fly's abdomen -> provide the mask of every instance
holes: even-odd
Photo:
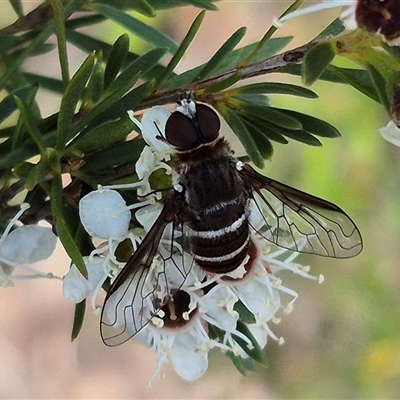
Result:
[[[224,155],[213,158],[211,153],[196,154],[196,164],[192,166],[190,160],[186,163],[180,182],[185,189],[184,194],[187,210],[191,220],[188,224],[189,228],[187,233],[189,238],[190,250],[194,254],[194,259],[200,268],[213,273],[225,273],[233,271],[243,263],[248,254],[250,238],[248,216],[246,205],[249,195],[244,182],[238,173],[235,163],[230,156]]]
[[[247,257],[250,238],[248,222],[248,217],[246,212],[244,206],[236,205],[234,207],[226,205],[221,205],[218,210],[218,216],[217,218],[208,210],[202,213],[201,219],[197,223],[193,223],[188,232],[190,243],[192,253],[197,264],[204,270],[215,273],[224,273],[232,271],[241,265]],[[221,223],[216,225],[216,220]],[[239,214],[237,209],[242,210]],[[210,218],[210,223],[207,222]]]

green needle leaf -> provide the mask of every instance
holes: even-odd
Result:
[[[271,159],[273,152],[273,147],[267,134],[265,134],[265,129],[260,129],[258,125],[254,124],[247,119],[243,118],[243,122],[244,121],[248,127],[248,129],[254,140],[257,145],[259,151],[264,159]]]
[[[261,119],[262,118],[257,118],[253,116],[248,117],[244,117],[245,122],[252,126],[253,131],[256,130],[260,133],[264,135],[270,140],[272,140],[282,144],[290,143],[282,136],[283,128],[279,134],[275,128],[271,129],[272,124]]]
[[[25,125],[29,133],[36,144],[40,152],[41,156],[45,159],[47,156],[46,148],[42,141],[42,137],[39,129],[36,123],[36,119],[33,114],[29,106],[22,100],[18,96],[13,96],[21,112],[22,117]]]
[[[74,30],[82,27],[86,27],[103,22],[106,18],[103,16],[98,14],[94,14],[94,15],[85,16],[83,17],[79,17],[69,20],[65,22],[66,29],[67,31],[72,30]]]
[[[238,321],[237,326],[237,330],[245,335],[250,340],[253,348],[249,350],[248,343],[238,336],[232,335],[236,341],[240,346],[252,359],[261,364],[266,365],[266,358],[264,353],[262,349],[246,324],[241,321]]]
[[[320,40],[329,37],[337,36],[342,32],[346,29],[345,28],[342,22],[339,18],[336,18],[333,22],[318,35],[315,39],[316,40]]]
[[[215,105],[217,109],[221,115],[232,129],[237,136],[244,147],[248,155],[253,163],[258,167],[262,168],[264,165],[264,161],[263,157],[258,148],[247,126],[243,120],[236,112],[231,109],[227,107],[223,106],[218,107],[218,104]]]
[[[327,79],[333,74],[341,79],[336,81],[343,83],[348,83],[356,89],[370,98],[377,102],[380,102],[377,92],[369,74],[367,71],[359,69],[354,69],[338,67],[333,65],[329,65],[326,71],[321,75],[321,79]]]
[[[158,88],[170,75],[186,52],[186,51],[190,44],[193,40],[200,27],[205,15],[205,11],[203,10],[197,16],[189,29],[189,30],[173,57],[167,66],[163,74],[156,81],[153,88]]]
[[[80,32],[71,30],[67,30],[66,34],[68,42],[69,42],[75,46],[79,49],[86,53],[90,53],[94,51],[98,51],[102,50],[105,57],[107,58],[111,52],[112,46],[105,42],[87,35]]]
[[[248,371],[253,370],[251,367],[250,369],[248,365],[245,365],[244,358],[235,355],[232,351],[228,351],[226,354],[228,357],[232,362],[235,367],[242,376],[246,376]]]
[[[146,144],[143,139],[135,139],[132,140],[121,142],[98,153],[95,153],[85,158],[85,163],[81,169],[84,172],[96,171],[96,172],[109,169],[118,165],[122,165],[131,163],[134,164],[138,159],[143,149]]]
[[[19,18],[21,18],[24,16],[23,11],[22,5],[20,0],[9,0],[10,3],[13,9]]]
[[[318,79],[328,66],[334,58],[336,54],[336,48],[333,42],[323,42],[310,49],[307,54],[302,65],[302,73],[303,81],[305,85],[311,85]]]
[[[182,3],[186,3],[186,4],[212,11],[216,11],[219,9],[214,5],[212,3],[212,1],[217,1],[215,0],[181,0]],[[169,3],[174,3],[170,1]],[[168,2],[163,2],[166,3]]]
[[[95,60],[95,54],[91,53],[86,59],[78,70],[74,75],[65,90],[65,93],[61,101],[57,124],[58,129],[57,132],[57,139],[56,148],[59,149],[63,148],[68,141],[71,138],[69,134],[78,103],[84,91],[87,82],[92,72]]]
[[[29,191],[33,190],[36,185],[43,181],[46,176],[51,172],[49,163],[45,162],[42,161],[44,160],[40,160],[40,162],[34,165],[26,178],[25,183],[25,188]]]
[[[384,78],[375,67],[369,64],[367,64],[367,70],[375,87],[377,93],[380,101],[381,103],[385,108],[389,115],[391,115],[391,109],[390,100],[387,93],[387,86],[386,82]]]
[[[134,125],[127,115],[127,116],[116,121],[108,121],[96,127],[90,131],[83,137],[79,136],[67,147],[77,148],[85,153],[99,150],[103,148],[107,148],[112,144],[117,143],[125,139],[130,132],[134,129]]]
[[[103,94],[104,88],[104,66],[102,58],[102,53],[101,50],[98,54],[93,70],[86,88],[83,95],[83,102],[88,101],[90,105],[96,104],[99,101]],[[91,106],[88,107],[91,108]]]
[[[104,77],[104,88],[107,89],[108,87],[115,78],[121,69],[125,61],[127,55],[129,51],[129,44],[130,42],[129,35],[123,33],[117,40],[114,44],[112,48],[105,68]]]
[[[269,129],[265,131],[265,134],[273,140],[274,140],[270,135],[270,133],[275,132],[275,134],[282,135],[297,141],[302,142],[309,145],[316,146],[322,146],[321,142],[311,134],[302,129],[298,130],[293,130],[278,126],[272,123],[269,123],[268,126]]]
[[[233,85],[241,79],[241,77],[240,73],[236,73],[232,75],[225,79],[221,80],[218,82],[206,87],[203,92],[206,93],[213,93],[220,92],[224,90]]]
[[[298,96],[308,98],[316,98],[319,96],[317,94],[309,89],[296,85],[277,82],[263,82],[261,83],[256,83],[229,90],[228,92],[231,96],[235,96],[241,94],[257,94],[261,93],[276,94],[285,94]]]
[[[304,130],[315,135],[324,137],[333,138],[340,137],[341,135],[339,131],[335,127],[328,123],[322,120],[312,116],[295,111],[291,110],[279,109],[284,113],[298,120],[302,125]]]
[[[239,313],[239,319],[244,322],[252,324],[256,323],[256,319],[254,315],[248,309],[241,300],[238,300],[235,304],[233,308],[235,311]]]
[[[73,326],[71,334],[71,341],[75,340],[78,336],[80,332],[83,325],[86,307],[86,299],[85,299],[81,302],[76,304],[75,307]]]
[[[309,133],[304,130],[293,130],[285,129],[285,133],[284,134],[285,136],[297,141],[307,144],[311,146],[322,146],[322,143],[315,137]]]
[[[268,43],[272,36],[277,30],[278,28],[272,25],[264,35],[257,45],[253,52],[237,65],[242,67],[248,65],[252,62],[255,62],[255,60],[259,54],[264,45]],[[295,0],[293,4],[289,6],[279,18],[281,18],[290,13],[294,11],[302,4],[303,0]]]
[[[156,16],[156,12],[154,9],[147,1],[143,0],[136,0],[130,4],[132,8],[133,8],[138,12],[145,16],[150,17],[152,18]]]
[[[158,48],[150,51],[142,56],[138,58],[125,68],[123,72],[118,76],[112,84],[109,89],[110,92],[120,91],[121,88],[127,88],[123,91],[125,92],[131,87],[127,87],[127,83],[131,82],[131,86],[135,82],[131,81],[140,74],[142,76],[153,68],[158,65],[159,61],[163,58],[166,53],[167,49],[163,48]]]
[[[259,106],[254,104],[243,102],[239,102],[238,106],[246,117],[251,118],[251,115],[266,121],[287,129],[296,130],[302,129],[301,123],[296,119],[286,114],[277,108],[265,106]]]

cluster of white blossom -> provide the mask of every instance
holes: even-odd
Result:
[[[4,231],[0,239],[0,287],[6,287],[13,286],[15,280],[24,279],[46,278],[50,279],[56,277],[51,273],[45,273],[29,265],[48,258],[53,254],[56,244],[57,238],[50,228],[36,225],[26,225],[20,226],[16,225],[23,212],[29,208],[29,204],[23,203],[20,210],[10,221]],[[20,272],[16,274],[13,272]]]
[[[158,375],[165,363],[170,362],[182,378],[191,381],[200,377],[207,370],[209,349],[216,348],[240,357],[248,357],[254,347],[264,348],[269,338],[282,343],[283,339],[276,336],[270,328],[271,322],[279,322],[277,312],[290,313],[298,294],[282,284],[281,271],[290,271],[304,277],[322,281],[322,275],[318,278],[308,275],[308,268],[294,262],[297,253],[279,249],[273,251],[266,241],[253,237],[253,242],[257,249],[257,256],[249,269],[240,268],[232,274],[221,275],[206,273],[199,268],[192,268],[181,285],[174,282],[174,269],[181,262],[178,257],[169,264],[162,264],[156,256],[151,268],[166,268],[173,269],[163,290],[175,288],[173,296],[166,292],[159,298],[169,298],[168,303],[161,306],[150,302],[146,303],[147,310],[135,309],[137,316],[145,314],[149,315],[147,323],[137,332],[131,327],[133,339],[153,349],[156,353],[158,365],[154,376]],[[150,185],[150,175],[161,168],[168,175],[175,174],[169,164],[172,148],[161,139],[170,111],[162,107],[152,107],[139,121],[129,112],[130,117],[140,129],[147,144],[135,166],[139,182],[129,185],[101,187],[82,198],[79,205],[81,222],[90,236],[104,241],[90,255],[83,258],[89,275],[86,279],[74,264],[63,278],[63,297],[78,304],[90,295],[93,309],[97,314],[101,308],[97,303],[97,297],[105,281],[110,278],[111,284],[126,264],[117,257],[117,251],[121,243],[128,241],[134,253],[162,211],[159,195]],[[15,280],[25,278],[52,278],[54,274],[41,272],[29,265],[52,256],[57,239],[50,228],[33,225],[18,226],[18,220],[29,205],[23,204],[21,209],[9,223],[0,239],[0,287],[12,286]],[[341,1],[331,0],[296,11],[276,21],[276,26],[297,16],[327,8],[340,6],[344,7],[340,17],[348,29],[357,29],[356,0]],[[384,137],[396,145],[400,145],[400,129],[392,120],[381,132]],[[135,204],[128,206],[117,189],[135,189],[142,200]],[[123,299],[117,297],[105,305],[104,314],[113,313],[116,307],[124,307]],[[134,208],[140,226],[131,228],[131,212]],[[399,45],[400,38],[389,41],[391,45]],[[16,270],[27,272],[22,275],[15,274]],[[257,221],[252,221],[252,226],[257,225]],[[175,243],[174,248],[179,248],[179,243]],[[127,324],[126,318],[121,324]]]
[[[237,272],[235,277],[204,273],[200,268],[193,268],[182,285],[174,285],[173,270],[182,260],[177,257],[174,264],[161,264],[156,256],[152,268],[169,268],[167,287],[179,290],[162,309],[150,302],[133,310],[138,319],[144,315],[148,315],[148,323],[132,337],[153,349],[157,355],[158,367],[154,376],[158,374],[165,363],[170,362],[181,377],[190,381],[197,379],[206,371],[208,364],[208,351],[213,348],[219,348],[225,352],[232,352],[235,356],[248,357],[243,348],[252,349],[255,344],[262,350],[269,338],[282,342],[270,329],[269,323],[279,321],[275,314],[280,310],[289,313],[298,294],[284,285],[276,273],[281,270],[287,270],[309,278],[314,278],[307,273],[307,267],[294,263],[296,252],[285,256],[286,250],[272,252],[267,242],[253,238],[258,250],[258,258],[248,271]],[[156,196],[148,196],[151,191],[149,176],[156,170],[162,168],[169,174],[173,173],[168,164],[171,148],[157,137],[164,132],[165,123],[170,113],[166,108],[154,107],[144,114],[141,123],[130,114],[148,144],[144,149],[136,166],[141,181],[124,188],[138,188],[146,200],[129,207],[115,189],[120,187],[103,187],[85,196],[80,202],[80,217],[85,228],[92,237],[107,240],[85,258],[89,279],[84,278],[74,265],[64,278],[63,293],[65,298],[78,303],[91,294],[93,307],[97,311],[96,296],[107,277],[113,281],[126,263],[117,260],[116,251],[120,243],[130,240],[134,252],[161,212],[162,205],[156,201]],[[252,315],[253,323],[247,323],[247,335],[237,328],[241,319],[240,310],[235,309],[238,303]],[[113,300],[106,303],[103,314],[114,314],[117,307],[125,308],[124,298],[114,294]],[[135,218],[143,227],[130,229],[131,208],[137,208]],[[292,299],[286,304],[281,303],[282,292]],[[115,326],[126,324],[125,316]],[[124,287],[121,293],[135,289]],[[180,247],[177,242],[174,247]]]

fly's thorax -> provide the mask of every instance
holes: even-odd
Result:
[[[236,167],[236,161],[232,156],[229,146],[223,138],[215,146],[204,146],[203,148],[195,150],[189,154],[177,154],[173,161],[175,170],[179,176],[179,183],[183,189],[188,208],[194,213],[207,213],[207,210],[216,210],[225,204],[229,205],[237,200],[244,191],[245,184]]]
[[[215,160],[221,159],[221,157],[232,157],[232,151],[229,144],[223,136],[219,136],[216,141],[208,144],[202,145],[189,151],[182,151],[176,150],[171,159],[171,166],[177,173],[182,174],[190,167],[194,168],[208,162],[212,162]]]

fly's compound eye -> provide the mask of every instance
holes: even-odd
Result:
[[[214,110],[207,106],[202,104],[197,104],[196,109],[196,114],[198,129],[201,134],[202,139],[201,143],[207,143],[211,142],[217,138],[219,134],[220,128],[220,120],[218,116]]]
[[[196,104],[196,113],[192,119],[178,111],[171,114],[167,121],[165,131],[166,139],[169,144],[175,147],[179,150],[190,150],[195,148],[202,144],[206,144],[211,142],[217,138],[220,130],[220,121],[218,116],[210,107],[200,104]]]
[[[175,110],[170,116],[167,121],[165,129],[165,134],[167,142],[171,145],[175,147],[180,150],[189,150],[196,147],[198,139],[198,134],[192,120],[180,112]]]

